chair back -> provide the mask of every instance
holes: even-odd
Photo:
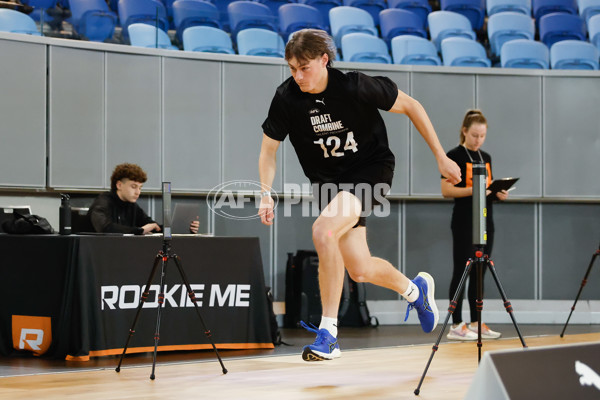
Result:
[[[588,24],[591,17],[595,15],[600,14],[600,0],[579,0],[578,5],[579,10],[579,14],[586,22]]]
[[[590,42],[594,44],[599,50],[600,48],[600,15],[596,15],[591,17],[588,23],[589,36]]]
[[[177,50],[177,48],[172,45],[171,41],[166,32],[165,32],[150,25],[142,23],[136,23],[128,26],[129,35],[131,44],[133,46],[149,48],[159,48],[164,49]]]
[[[532,0],[532,14],[536,21],[539,21],[543,16],[547,14],[560,12],[561,13],[573,14],[573,15],[577,14],[577,0]]]
[[[487,57],[486,52],[483,46],[475,40],[458,37],[451,37],[443,40],[441,45],[443,65],[448,66],[473,67],[491,67],[491,62]]]
[[[411,35],[402,35],[394,37],[391,41],[391,48],[394,64],[425,65],[432,65],[436,66],[441,65],[441,61],[438,55],[434,44],[425,38]]]
[[[279,20],[279,30],[286,40],[290,34],[299,30],[307,28],[327,30],[328,26],[324,21],[322,14],[314,7],[305,4],[295,3],[283,4],[278,10]]]
[[[173,21],[176,31],[177,36],[179,40],[183,40],[183,31],[189,27],[198,26],[207,26],[221,29],[222,27],[220,20],[219,12],[216,6],[211,2],[199,0],[178,0],[173,3],[172,9],[173,11]]]
[[[71,21],[74,29],[78,35],[86,38],[91,41],[96,41],[101,42],[113,36],[117,20],[116,14],[110,10],[106,2],[102,0],[70,0]]]
[[[34,20],[26,14],[10,9],[0,8],[0,31],[33,35],[37,36],[41,36]]]
[[[394,8],[383,10],[380,14],[380,19],[381,37],[389,43],[393,37],[403,35],[415,35],[423,38],[427,38],[427,34],[422,21],[419,16],[411,11]]]
[[[206,26],[193,26],[183,30],[183,47],[185,51],[208,52],[214,53],[235,54],[230,36],[224,31],[218,28]]]
[[[482,29],[485,16],[486,8],[485,0],[441,0],[441,10],[456,12],[466,17],[470,21],[472,29],[477,31]]]
[[[370,14],[373,19],[376,26],[380,26],[379,17],[380,12],[388,8],[388,3],[384,0],[343,0],[343,5],[346,6],[356,7],[362,9],[366,11]]]
[[[598,70],[599,66],[599,61],[600,55],[598,49],[590,43],[576,40],[566,40],[555,43],[550,49],[550,61],[552,69],[587,70]]]
[[[469,38],[475,41],[476,37],[470,22],[464,15],[449,11],[433,11],[428,16],[428,22],[431,39],[434,43],[439,52],[441,42],[443,39],[451,37],[460,37]]]
[[[380,63],[391,64],[392,60],[390,56],[387,44],[381,39],[375,36],[368,34],[358,32],[360,33],[350,33],[342,37],[342,44],[341,48],[343,59],[343,61],[355,62]]]
[[[283,58],[285,53],[285,45],[281,36],[277,33],[269,30],[258,28],[248,28],[239,32],[237,36],[237,42],[238,54],[243,55],[248,55],[272,57]]]
[[[428,0],[388,0],[388,4],[389,8],[395,8],[407,10],[412,12],[416,14],[422,19],[424,28],[428,26],[427,17],[431,11],[431,7]]]
[[[136,23],[143,23],[154,26],[158,26],[158,28],[166,32],[168,30],[169,26],[165,7],[161,1],[157,0],[119,0],[118,5],[120,23],[124,37],[127,38],[129,31],[128,29],[129,25]]]
[[[545,14],[539,21],[539,36],[541,41],[551,48],[554,43],[564,40],[580,40],[585,41],[587,34],[585,23],[579,15],[574,15],[556,12],[558,13]]]
[[[500,55],[502,45],[508,41],[518,39],[525,39],[534,40],[535,28],[532,18],[521,13],[509,12],[501,12],[493,15],[488,18],[488,24],[487,28],[490,45],[493,54]]]
[[[487,0],[486,5],[487,13],[488,17],[500,12],[517,12],[531,17],[531,0]]]
[[[232,37],[236,37],[238,32],[250,28],[260,28],[277,32],[277,18],[272,14],[271,9],[265,5],[254,1],[241,0],[239,1],[234,1],[228,5],[227,9]]]
[[[355,7],[343,6],[332,8],[329,12],[329,17],[331,32],[337,47],[341,47],[341,39],[345,34],[361,32],[378,36],[378,32],[373,19],[367,11]]]
[[[502,47],[500,53],[501,67],[506,68],[546,69],[549,69],[549,51],[546,45],[540,42],[526,39],[518,39],[505,43]]]
[[[327,27],[327,31],[330,32],[329,12],[332,8],[344,5],[342,0],[299,0],[298,3],[309,5],[317,8],[323,17],[325,23]]]

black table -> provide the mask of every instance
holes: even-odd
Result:
[[[155,259],[163,244],[163,237],[60,235],[14,235],[0,234],[0,277],[5,291],[0,308],[0,355],[11,355],[23,353],[75,360],[87,360],[91,356],[121,354],[135,315],[141,293],[150,275]],[[200,311],[218,349],[273,348],[269,327],[269,317],[258,238],[210,237],[187,237],[173,237],[171,252],[181,257],[183,268],[201,306]],[[165,302],[161,317],[159,350],[180,350],[211,349],[200,320],[194,310],[174,261],[169,260],[165,276]],[[154,344],[160,265],[129,346],[128,353],[152,351]]]

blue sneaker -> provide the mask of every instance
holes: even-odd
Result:
[[[435,284],[432,276],[425,272],[420,272],[412,282],[419,288],[419,298],[414,302],[408,304],[405,320],[406,321],[411,309],[416,309],[423,331],[428,333],[434,330],[437,325],[439,318],[439,314],[434,297]]]
[[[302,358],[306,361],[316,361],[329,360],[340,357],[341,353],[337,339],[329,333],[329,331],[325,329],[319,329],[311,324],[312,328],[301,320],[301,326],[306,329],[317,334],[315,341],[312,345],[308,345],[303,348]]]

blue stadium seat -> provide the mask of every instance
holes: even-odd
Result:
[[[546,45],[540,42],[524,39],[518,39],[505,43],[502,47],[500,54],[501,66],[505,68],[547,69],[549,68],[549,51]]]
[[[358,32],[344,35],[341,40],[341,50],[343,58],[343,61],[353,62],[380,63],[391,64],[392,62],[387,45],[383,40],[375,36],[365,33]]]
[[[423,26],[427,28],[427,16],[431,11],[431,7],[428,0],[388,0],[389,8],[397,8],[402,9],[413,12],[419,16],[423,22]]]
[[[132,46],[150,48],[157,48],[173,50],[178,50],[177,47],[173,46],[166,32],[160,29],[155,28],[155,26],[142,23],[135,23],[128,26],[130,42]]]
[[[322,14],[314,7],[304,4],[292,3],[283,5],[278,9],[279,17],[279,30],[284,39],[288,39],[290,34],[302,29],[309,28],[327,30],[328,25],[324,22]]]
[[[596,15],[592,17],[591,17],[588,23],[589,34],[590,42],[594,44],[599,50],[600,48],[600,15]]]
[[[534,23],[531,17],[519,13],[511,12],[501,12],[493,15],[488,18],[487,31],[491,49],[493,54],[499,56],[503,44],[511,40],[520,39],[525,39],[534,40],[535,28]]]
[[[578,3],[579,13],[582,18],[588,23],[590,18],[595,15],[600,13],[600,0],[579,0]]]
[[[183,31],[189,27],[198,26],[207,26],[217,28],[222,28],[220,21],[219,11],[215,5],[207,1],[199,0],[178,0],[173,3],[173,21],[177,36],[180,41],[183,40]]]
[[[183,32],[183,50],[188,51],[205,52],[231,54],[235,54],[229,34],[218,28],[207,26],[194,26],[186,28]]]
[[[436,46],[437,49],[440,50],[441,41],[446,38],[453,37],[461,37],[476,40],[476,35],[472,28],[470,21],[464,16],[460,14],[448,11],[433,11],[428,16],[428,22],[431,39]]]
[[[455,12],[467,17],[471,24],[473,30],[479,31],[478,30],[482,29],[486,9],[485,0],[441,0],[441,10]]]
[[[38,36],[41,35],[34,20],[26,14],[10,9],[0,8],[0,31],[6,32],[26,34]]]
[[[283,58],[285,53],[285,45],[281,36],[277,33],[269,30],[258,28],[248,28],[239,32],[237,36],[237,42],[238,54],[243,55],[250,55]]]
[[[539,22],[539,34],[540,40],[546,44],[549,48],[556,42],[564,40],[581,40],[585,42],[587,34],[585,24],[582,18],[577,15],[574,15],[562,13],[553,13],[542,16]]]
[[[577,10],[577,0],[532,0],[532,10],[533,16],[538,23],[542,17],[547,14],[560,12],[574,15],[578,13]]]
[[[376,26],[379,26],[379,13],[387,8],[388,6],[385,0],[343,0],[343,5],[348,6],[360,8],[368,12],[372,17]]]
[[[443,40],[441,44],[441,50],[443,65],[448,66],[473,67],[491,67],[491,62],[487,57],[485,49],[481,44],[474,40],[461,37],[451,37]]]
[[[401,9],[394,8],[385,10],[380,13],[380,21],[381,37],[389,44],[393,37],[403,35],[415,35],[423,38],[427,38],[427,34],[425,29],[419,16],[410,11]]]
[[[107,4],[104,0],[70,0],[71,20],[74,30],[77,34],[91,41],[103,41],[113,36],[114,31],[117,21],[117,17],[109,8]]]
[[[334,7],[342,6],[343,4],[342,0],[299,0],[298,3],[306,4],[317,8],[323,17],[324,21],[327,26],[327,31],[330,31],[329,12]]]
[[[277,19],[272,13],[270,8],[263,4],[253,1],[242,0],[238,1],[235,1],[229,4],[227,9],[232,37],[235,38],[239,31],[250,28],[258,28],[270,30],[277,32]]]
[[[488,17],[500,12],[517,12],[531,17],[531,0],[487,0],[486,5],[487,13]]]
[[[280,6],[287,4],[295,3],[295,1],[293,0],[255,0],[269,7],[270,8],[273,15],[278,15],[278,10]]]
[[[42,22],[42,18],[45,23],[50,23],[54,22],[54,18],[46,12],[50,9],[54,9],[58,0],[21,0],[22,4],[28,5],[34,8],[32,12],[28,14],[33,20],[37,22]]]
[[[155,0],[119,0],[118,6],[119,12],[119,18],[122,29],[123,35],[126,39],[128,36],[128,26],[135,23],[143,23],[156,26],[161,30],[167,32],[169,25],[165,8],[162,2]]]
[[[227,8],[229,4],[237,0],[210,0],[217,8],[219,12],[219,16],[222,29],[226,31],[226,32],[230,32],[229,17]]]
[[[432,65],[436,66],[441,65],[441,61],[437,54],[437,50],[434,44],[428,40],[417,36],[409,35],[395,36],[391,41],[391,48],[394,64],[423,65]]]
[[[593,44],[586,42],[574,40],[565,40],[555,43],[550,49],[550,60],[552,69],[587,70],[599,70],[599,61],[600,55],[599,51]]]
[[[329,18],[332,35],[338,48],[341,48],[341,40],[343,36],[347,34],[360,32],[370,34],[374,36],[378,36],[378,32],[373,19],[367,11],[355,7],[343,6],[332,8],[329,12]]]

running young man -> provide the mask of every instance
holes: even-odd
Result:
[[[371,256],[367,243],[364,214],[369,212],[388,191],[392,181],[395,157],[389,149],[386,129],[378,109],[407,115],[430,147],[436,158],[439,170],[453,185],[461,181],[460,168],[446,156],[433,127],[423,107],[415,100],[398,89],[396,84],[386,77],[371,77],[359,72],[344,73],[331,67],[336,51],[331,37],[324,31],[307,29],[295,33],[286,46],[285,54],[292,76],[277,88],[267,118],[262,126],[264,132],[259,161],[259,173],[263,190],[260,208],[261,222],[267,226],[273,223],[273,201],[269,191],[274,179],[276,168],[276,152],[281,142],[289,135],[305,174],[313,184],[313,192],[316,197],[323,195],[320,203],[325,205],[312,227],[313,242],[319,257],[319,281],[323,313],[319,329],[306,328],[318,335],[313,344],[304,347],[302,358],[307,361],[327,360],[340,357],[340,349],[337,340],[337,316],[343,284],[344,266],[356,282],[368,282],[391,289],[401,294],[409,303],[407,314],[412,308],[416,309],[424,332],[431,332],[437,324],[439,315],[434,298],[434,280],[428,273],[421,272],[411,281],[386,260]],[[332,184],[337,189],[334,193],[330,191]]]

